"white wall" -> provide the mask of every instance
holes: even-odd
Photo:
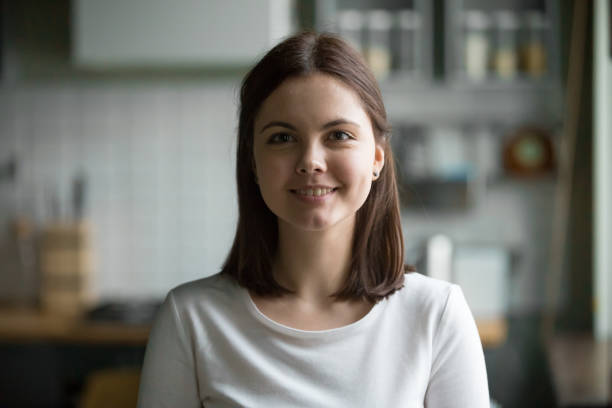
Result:
[[[0,90],[0,163],[14,152],[19,159],[19,175],[14,187],[3,186],[0,201],[2,225],[15,210],[33,218],[39,226],[51,220],[44,191],[56,192],[59,198],[62,218],[69,216],[71,180],[81,167],[87,174],[87,216],[92,221],[96,264],[95,286],[101,297],[135,297],[160,296],[178,283],[218,272],[233,237],[237,213],[234,174],[234,155],[236,120],[236,85],[232,83],[212,85],[185,83],[178,85],[133,85],[118,84],[90,86],[63,85],[22,87]]]

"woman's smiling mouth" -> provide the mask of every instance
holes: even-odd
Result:
[[[338,190],[338,187],[328,187],[318,186],[316,187],[307,187],[296,189],[291,189],[290,191],[299,198],[304,201],[309,202],[317,201],[321,201],[332,195],[336,191]]]

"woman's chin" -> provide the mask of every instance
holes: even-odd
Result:
[[[304,231],[305,232],[322,232],[333,229],[338,226],[345,224],[346,219],[333,219],[329,216],[315,215],[311,215],[311,216],[299,219],[288,220],[286,219],[282,222],[289,225],[291,229]]]
[[[317,219],[302,220],[299,222],[293,223],[294,228],[305,231],[310,232],[319,232],[324,231],[332,226],[332,223],[325,219],[315,218]]]

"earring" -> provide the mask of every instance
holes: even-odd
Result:
[[[379,175],[378,171],[373,171],[373,173],[374,177],[378,177]]]

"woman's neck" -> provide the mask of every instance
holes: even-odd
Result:
[[[342,288],[347,278],[351,260],[355,218],[352,217],[324,231],[305,231],[296,228],[279,220],[279,238],[278,251],[274,266],[275,277],[280,284],[295,292],[295,297],[310,303],[327,304],[334,300],[329,296]]]

